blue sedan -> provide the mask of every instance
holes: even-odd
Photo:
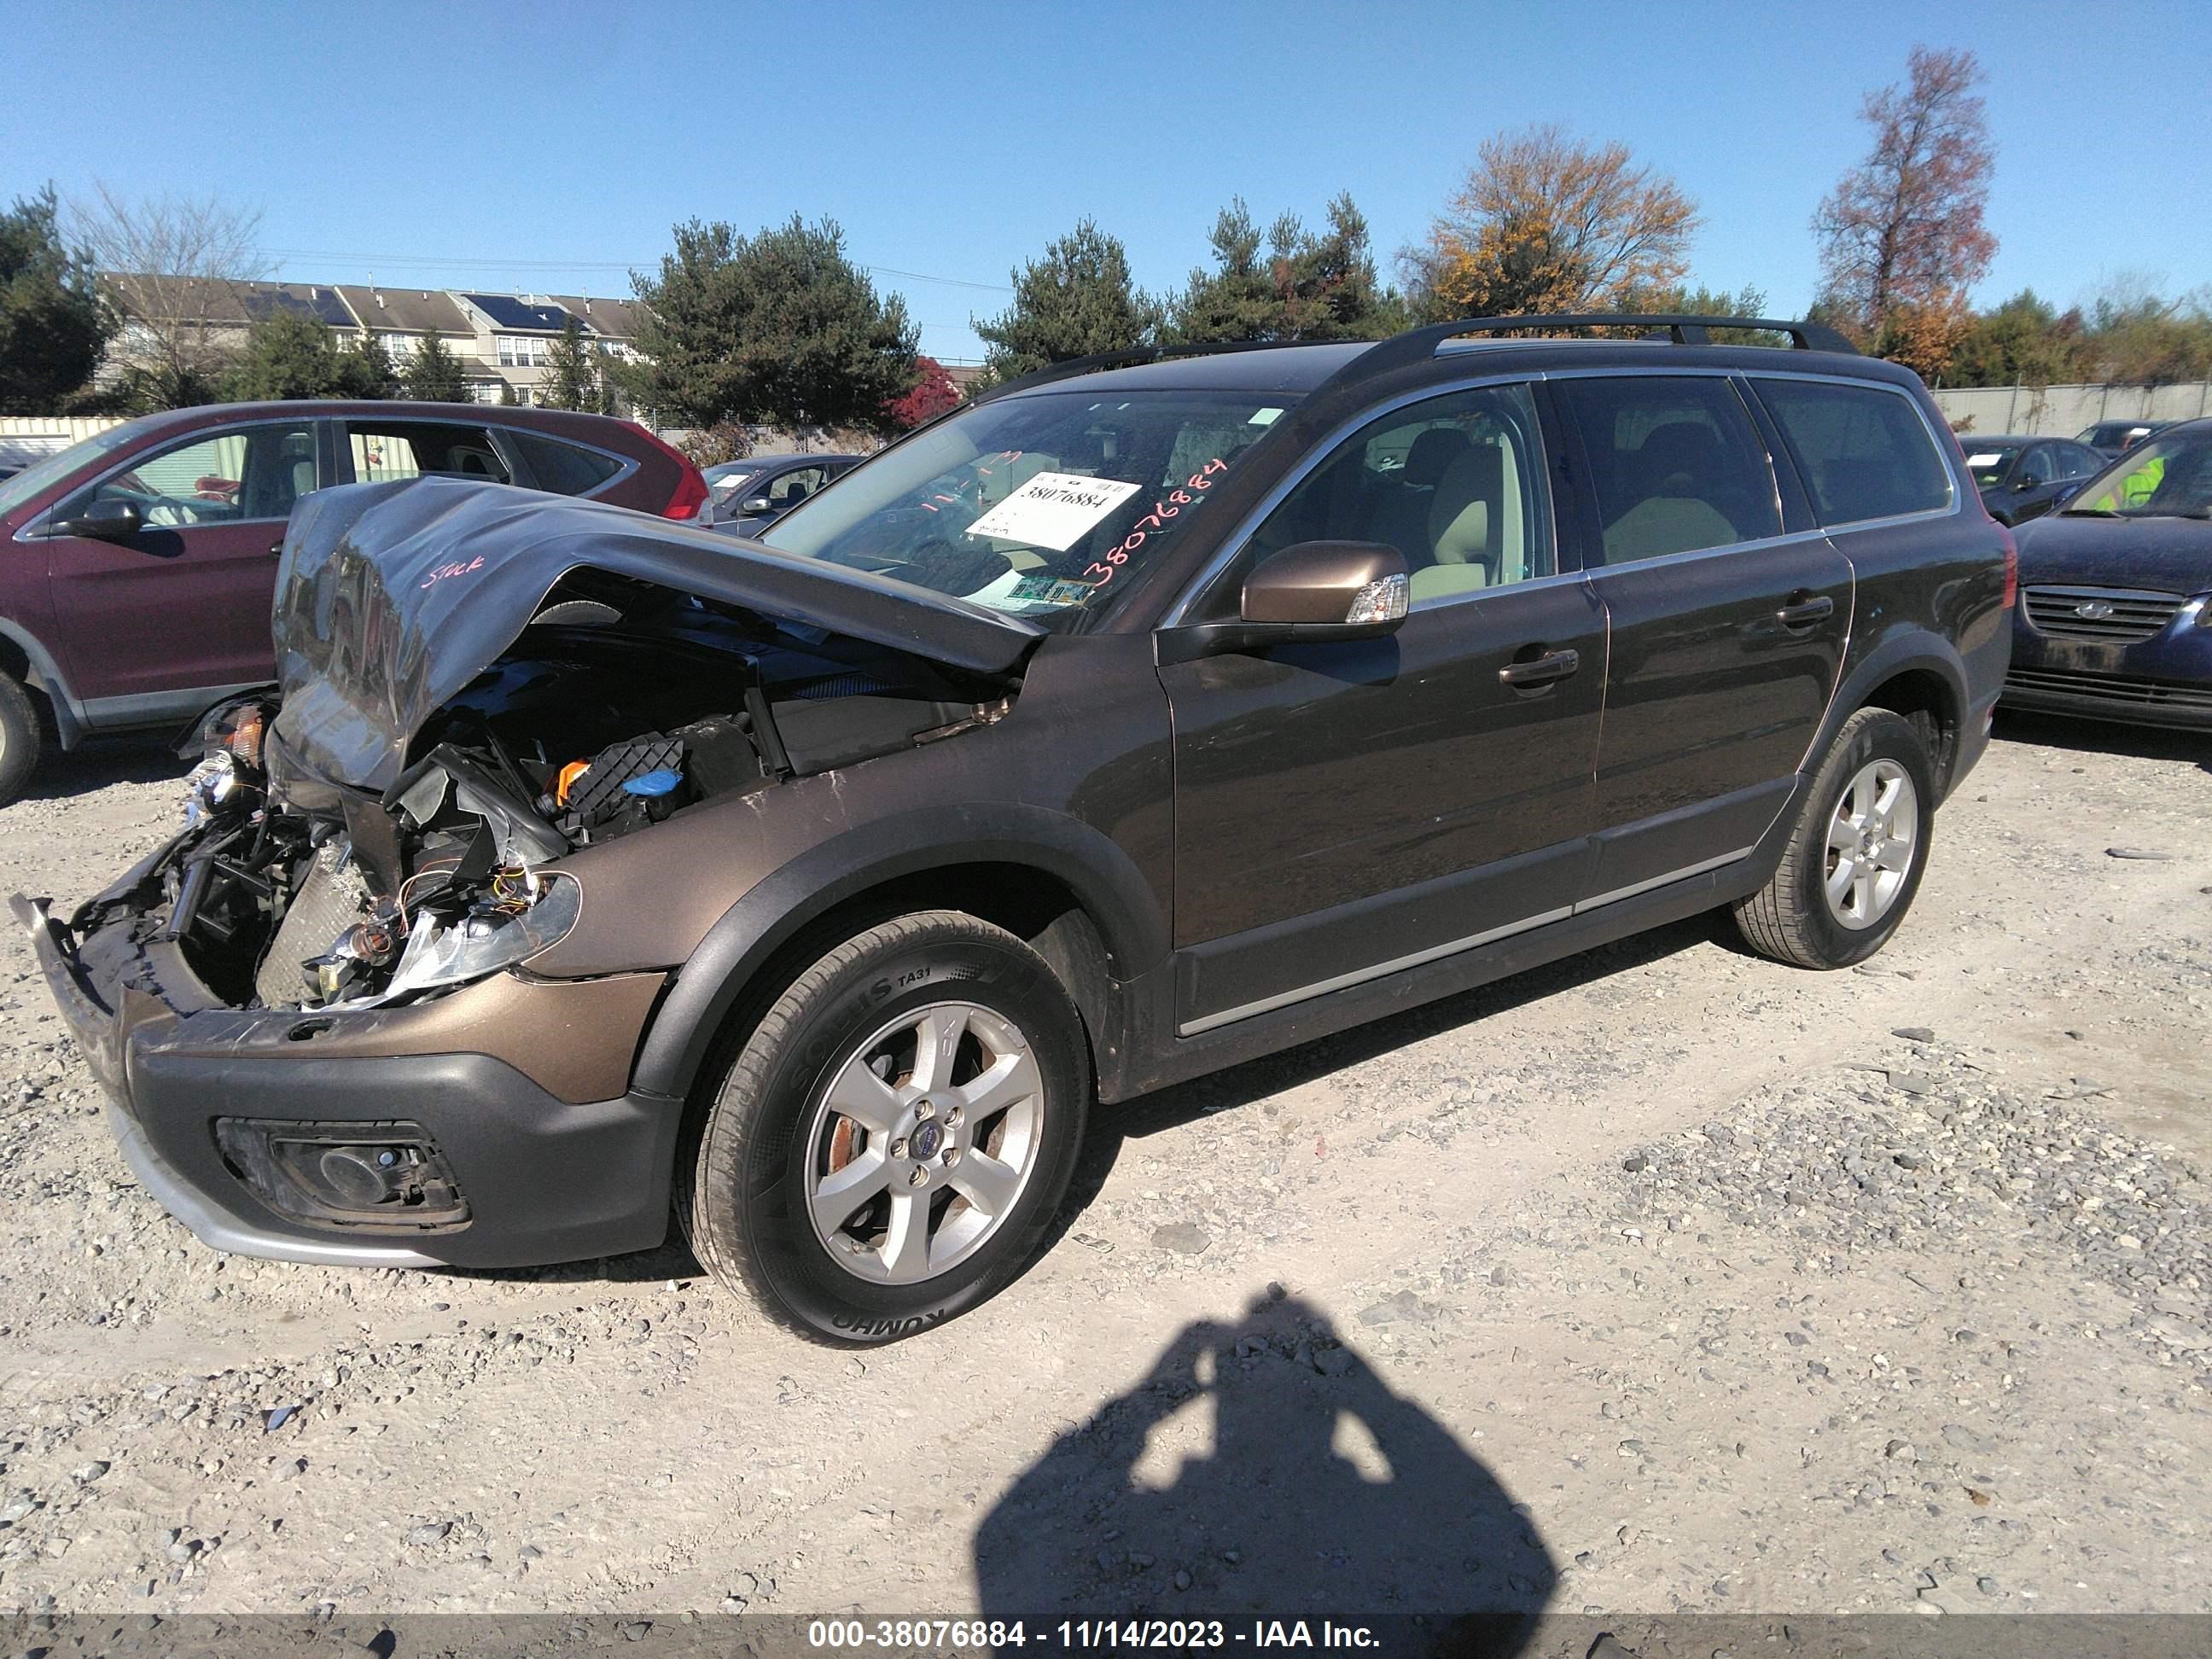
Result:
[[[2172,426],[2133,447],[2075,493],[2064,507],[2019,531],[2021,604],[2015,612],[2013,661],[2002,698],[2005,705],[2116,721],[2212,730],[2212,419]]]

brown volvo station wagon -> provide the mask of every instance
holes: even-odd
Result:
[[[18,896],[52,989],[111,1097],[113,1130],[145,1185],[208,1243],[243,1253],[337,1264],[501,1267],[633,1251],[664,1239],[672,1209],[703,1263],[798,1332],[830,1341],[881,1342],[972,1308],[1019,1273],[1063,1198],[1090,1109],[1708,908],[1730,908],[1749,944],[1783,962],[1831,969],[1869,957],[1902,922],[1926,866],[1936,809],[1980,755],[2008,657],[2014,557],[1920,383],[1808,325],[1769,323],[1795,349],[1707,344],[1706,319],[1571,319],[1655,328],[1643,337],[1528,338],[1531,319],[1450,324],[1369,343],[1129,355],[1044,370],[920,429],[748,541],[499,487],[435,479],[330,489],[302,500],[288,529],[274,617],[280,683],[210,712],[182,831],[64,921]]]

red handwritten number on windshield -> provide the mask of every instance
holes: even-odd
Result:
[[[1106,586],[1133,554],[1144,545],[1151,533],[1170,527],[1169,523],[1212,487],[1213,475],[1226,470],[1229,462],[1218,457],[1211,459],[1181,486],[1155,501],[1150,512],[1137,520],[1127,536],[1114,549],[1103,556],[1103,561],[1088,565],[1082,576],[1097,588]]]

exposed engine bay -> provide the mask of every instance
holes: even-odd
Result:
[[[392,779],[380,791],[328,775],[285,737],[282,690],[241,697],[209,712],[185,746],[203,757],[189,779],[185,831],[139,874],[85,908],[126,908],[149,937],[170,938],[208,988],[234,1006],[358,1010],[428,998],[520,962],[562,937],[579,917],[581,892],[557,862],[574,850],[642,831],[679,813],[993,723],[1012,707],[1015,677],[969,671],[601,569],[565,573],[517,638],[411,732]]]

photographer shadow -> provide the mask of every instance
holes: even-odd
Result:
[[[1013,1485],[978,1528],[973,1547],[981,1607],[990,1620],[1158,1617],[1233,1621],[1424,1615],[1430,1643],[1456,1652],[1516,1653],[1556,1584],[1556,1567],[1528,1516],[1438,1420],[1389,1387],[1310,1304],[1261,1298],[1237,1326],[1203,1321],[1185,1328],[1142,1381],[1060,1437]]]

